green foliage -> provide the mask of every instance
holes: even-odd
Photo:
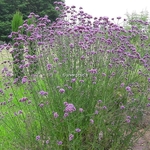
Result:
[[[13,32],[17,32],[19,27],[19,26],[23,25],[23,17],[19,11],[18,11],[14,14],[12,22],[12,30]]]
[[[2,41],[10,42],[8,41],[12,40],[8,38],[8,36],[11,32],[11,21],[13,17],[13,14],[18,10],[23,13],[23,18],[24,20],[27,19],[27,18],[30,13],[31,12],[35,12],[33,13],[37,14],[42,17],[45,15],[48,15],[50,20],[53,21],[58,17],[59,13],[59,12],[54,9],[55,5],[53,4],[56,0],[32,0],[33,1],[25,0],[12,0],[14,1],[8,0],[0,0],[0,36],[1,34],[0,39]],[[64,1],[62,0],[57,0],[58,1]]]

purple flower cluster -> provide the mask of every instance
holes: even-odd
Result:
[[[0,94],[4,94],[4,92],[1,88],[0,90]]]
[[[42,91],[40,91],[39,94],[43,96],[49,95],[48,94],[48,92]]]
[[[131,87],[127,86],[126,89],[126,91],[131,92]]]
[[[65,108],[64,112],[67,113],[71,113],[75,111],[76,111],[76,109],[74,105],[70,103],[64,102]]]
[[[19,100],[20,102],[24,102],[28,100],[28,98],[26,97],[24,97]]]
[[[25,76],[22,78],[22,82],[23,84],[27,82],[28,81],[27,76]]]
[[[71,81],[71,82],[75,82],[76,80],[74,77]]]
[[[64,143],[61,141],[57,141],[57,143],[58,145],[62,145]]]
[[[81,129],[77,128],[74,130],[77,132],[81,132]]]
[[[51,70],[52,66],[52,64],[47,64],[47,70]]]
[[[72,141],[74,137],[73,133],[72,135],[71,133],[69,136],[69,141]]]
[[[59,116],[57,112],[55,112],[53,113],[54,117],[54,118],[58,118]]]
[[[82,112],[84,111],[83,108],[79,108],[79,111]]]
[[[61,93],[64,93],[65,91],[65,90],[61,88],[62,89],[59,89],[60,94]]]
[[[129,116],[126,117],[126,122],[129,123],[131,122],[131,117]]]
[[[94,120],[92,119],[90,119],[90,123],[93,124],[94,124]]]
[[[41,137],[38,135],[37,137],[36,135],[36,140],[39,141]]]
[[[89,72],[93,74],[97,74],[97,69],[91,69],[87,72]]]

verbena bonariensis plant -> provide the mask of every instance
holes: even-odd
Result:
[[[47,17],[41,18],[33,13],[29,14],[37,19],[36,26],[30,24],[29,26],[26,21],[20,28],[24,30],[24,35],[19,32],[15,33],[17,36],[15,45],[24,44],[24,64],[19,66],[23,69],[25,75],[22,79],[22,85],[16,86],[17,80],[12,80],[11,75],[6,66],[2,71],[5,81],[2,85],[1,94],[2,103],[1,101],[2,115],[1,113],[2,124],[8,132],[12,134],[13,138],[9,142],[13,148],[21,150],[28,149],[37,150],[58,149],[66,150],[71,149],[75,150],[79,149],[84,150],[90,149],[95,150],[125,150],[132,146],[135,139],[135,134],[139,130],[139,125],[142,120],[144,110],[149,106],[150,95],[148,95],[150,90],[150,77],[149,73],[150,69],[150,55],[148,49],[148,39],[143,33],[136,28],[133,28],[129,31],[118,25],[112,22],[106,17],[95,18],[92,24],[92,16],[86,14],[80,7],[79,12],[75,12],[75,6],[69,7],[63,3],[55,2],[57,11],[61,5],[62,14],[54,23],[50,23]],[[38,61],[39,68],[38,72],[30,75],[28,67],[36,61]],[[32,39],[36,44],[36,55],[29,55],[28,45]],[[139,36],[142,45],[138,47],[135,43],[130,43],[134,36]],[[13,51],[10,45],[5,45],[1,47],[1,51],[5,49],[11,53]],[[27,37],[26,33],[30,31],[31,35]],[[67,12],[71,15],[68,21]],[[117,19],[121,19],[119,16]]]
[[[36,47],[37,43],[33,41],[35,40],[33,39],[29,41],[28,48],[28,54],[32,56],[35,55],[36,55]],[[29,66],[29,73],[30,75],[34,74],[34,71],[35,73],[38,69],[38,62],[37,61],[33,61],[35,62]],[[36,25],[36,18],[31,14],[28,19],[27,23],[28,25],[32,24],[32,29],[34,24],[35,27]],[[31,32],[29,31],[27,31],[27,35],[30,36],[31,36]]]
[[[13,62],[13,76],[14,78],[18,78],[20,81],[21,79],[24,75],[22,71],[22,68],[19,68],[19,66],[22,62],[23,58],[23,45],[19,44],[18,46],[17,44],[17,48],[15,44],[14,46],[13,53],[12,52]],[[12,24],[12,31],[14,32],[18,32],[19,28],[18,30],[19,26],[21,26],[23,23],[23,17],[21,13],[22,12],[17,11],[14,15],[13,17]],[[15,40],[14,40],[15,38],[15,33],[12,37],[12,41],[14,44]],[[21,29],[20,32],[21,33],[22,33]]]

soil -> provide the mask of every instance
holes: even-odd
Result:
[[[133,150],[150,150],[150,108],[148,108],[145,112],[143,119],[143,120],[140,126],[141,126],[140,131],[139,129],[139,134],[145,131],[144,135],[140,138],[139,138],[135,144],[134,145],[132,149]]]

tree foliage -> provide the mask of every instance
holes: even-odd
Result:
[[[0,0],[0,41],[4,41],[8,42],[9,40],[8,36],[11,32],[11,22],[13,17],[13,13],[14,15],[16,11],[20,11],[23,15],[23,19],[25,20],[30,13],[31,12],[32,12],[39,15],[39,16],[43,17],[44,15],[48,15],[49,19],[52,21],[53,21],[58,17],[59,13],[56,9],[55,11],[55,6],[54,2],[57,1],[64,1],[62,0]]]
[[[143,30],[145,26],[142,25],[141,21],[148,22],[149,20],[149,14],[147,10],[143,11],[142,11],[139,13],[135,12],[131,13],[131,14],[127,12],[126,14],[127,18],[126,24],[123,26],[127,29],[130,29],[132,27],[130,26],[135,26],[139,28],[137,29]]]
[[[138,31],[138,34],[132,34],[132,37],[130,38],[130,42],[136,47],[137,51],[141,53],[143,55],[144,55],[143,52],[143,46],[145,46],[149,47],[150,40],[150,24],[149,15],[148,11],[144,10],[146,11],[142,11],[139,13],[134,12],[130,14],[128,13],[126,14],[127,18],[127,21],[125,25],[124,26],[125,29],[132,32],[133,31],[134,33],[134,30]],[[141,39],[143,38],[142,35],[144,35],[146,39],[145,40]],[[148,47],[147,51],[148,53],[149,49]]]

